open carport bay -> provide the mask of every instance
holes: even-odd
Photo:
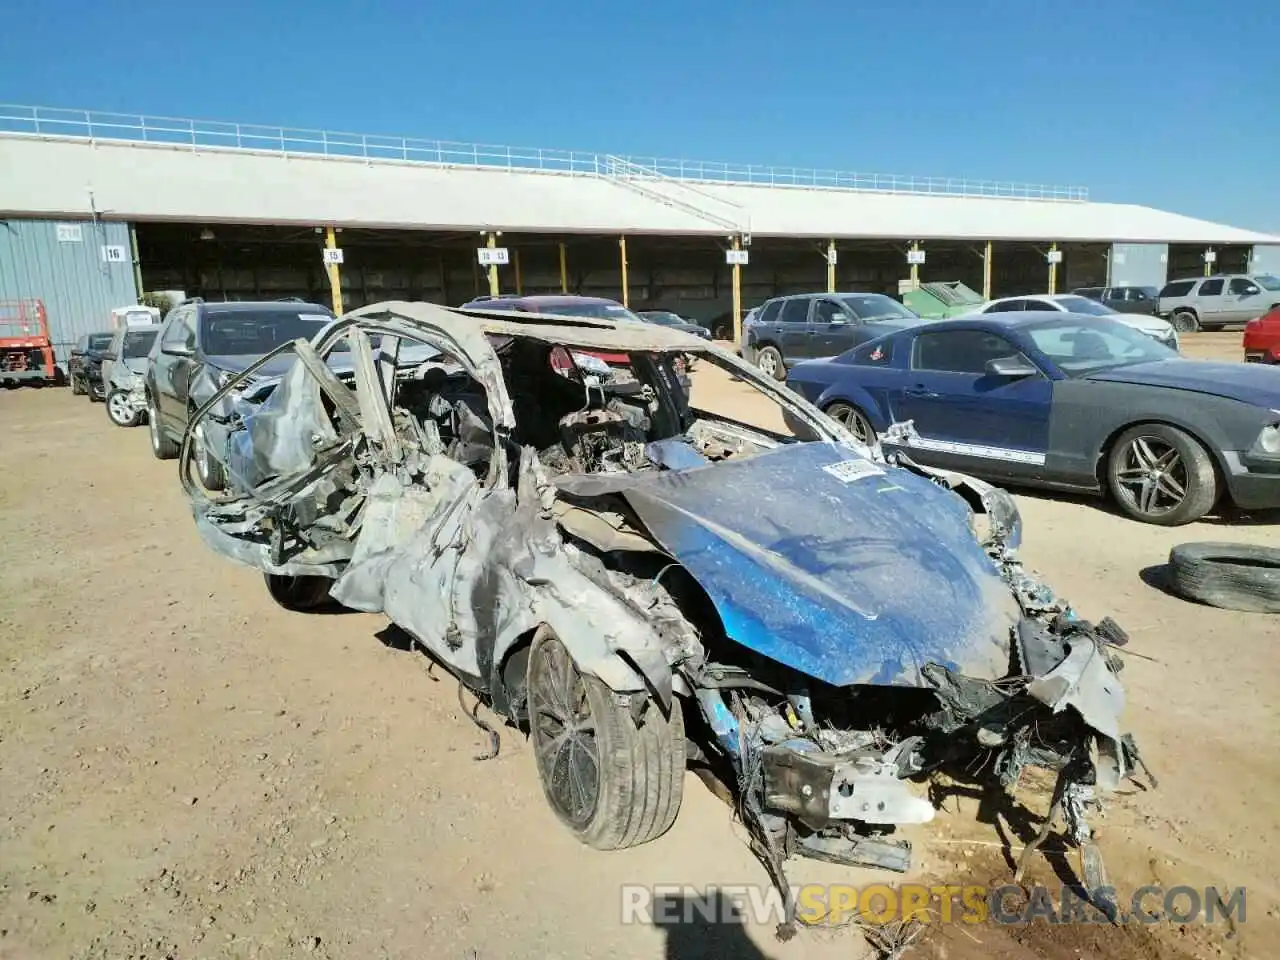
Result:
[[[725,322],[733,306],[732,269],[724,262],[729,237],[632,235],[619,236],[503,233],[494,242],[508,250],[509,262],[497,269],[502,293],[544,294],[561,292],[624,299],[623,255],[626,260],[626,300],[633,309],[670,309],[703,322]],[[151,222],[136,224],[143,288],[149,290],[178,290],[213,301],[293,297],[329,304],[329,279],[320,258],[326,235],[322,228]],[[340,272],[345,309],[389,299],[414,299],[456,305],[489,292],[488,273],[477,263],[477,248],[486,245],[487,234],[348,228],[335,234],[344,258]],[[828,239],[755,236],[747,251],[750,263],[740,269],[743,311],[776,295],[828,289]],[[837,240],[835,288],[898,295],[901,283],[910,277],[907,240]],[[1049,281],[1047,244],[992,242],[991,296],[1046,292]],[[926,241],[920,241],[926,258],[918,273],[921,281],[961,281],[980,294],[984,287],[985,242]],[[1106,244],[1063,244],[1057,282],[1058,292],[1107,281]]]
[[[506,728],[497,760],[475,762],[486,741],[459,709],[454,682],[413,653],[377,616],[289,614],[271,604],[259,576],[219,560],[200,543],[171,464],[152,459],[144,430],[123,431],[65,389],[0,392],[8,442],[0,453],[0,520],[8,534],[0,577],[0,761],[5,773],[0,798],[0,955],[19,957],[703,957],[862,957],[856,931],[805,932],[788,944],[774,943],[771,925],[660,927],[621,924],[623,884],[766,884],[727,808],[689,777],[683,810],[671,833],[641,848],[607,855],[582,847],[560,827],[542,798],[525,738]],[[1026,560],[1091,619],[1111,614],[1132,634],[1125,669],[1129,723],[1161,785],[1153,792],[1126,790],[1098,824],[1112,882],[1124,892],[1145,884],[1248,887],[1248,922],[1241,925],[1000,929],[988,926],[935,932],[917,955],[965,960],[1034,957],[1196,958],[1269,956],[1280,932],[1277,877],[1271,853],[1280,843],[1280,760],[1274,748],[1280,668],[1277,618],[1188,605],[1147,582],[1176,541],[1217,538],[1275,544],[1277,522],[1224,526],[1215,520],[1175,531],[1126,522],[1098,503],[1022,494]],[[980,798],[956,797],[917,843],[920,874],[940,883],[1004,882],[1009,873]],[[793,860],[792,879],[864,883],[895,878]],[[737,385],[699,370],[701,400],[739,411]],[[1190,352],[1231,356],[1233,336],[1191,337]],[[1037,857],[1030,878],[1057,887],[1053,866]],[[1003,824],[1016,852],[1034,824]]]

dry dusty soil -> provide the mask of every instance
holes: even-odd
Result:
[[[0,926],[0,958],[397,958],[614,957],[855,958],[870,955],[856,929],[804,930],[790,943],[776,942],[769,922],[662,924],[622,921],[623,884],[767,884],[728,808],[690,775],[680,816],[671,833],[639,849],[605,855],[582,847],[560,826],[541,797],[529,748],[518,731],[504,729],[498,759],[476,761],[485,739],[460,710],[455,682],[397,644],[381,618],[357,614],[300,616],[275,607],[257,575],[215,557],[198,541],[172,465],[152,459],[144,429],[115,429],[99,406],[57,389],[0,392]],[[1275,956],[1279,941],[1280,757],[1277,753],[1280,619],[1200,607],[1164,594],[1150,574],[1177,541],[1220,538],[1280,545],[1280,523],[1273,517],[1164,530],[1123,520],[1099,502],[1019,494],[1025,521],[1025,558],[1091,619],[1113,614],[1133,635],[1124,675],[1129,701],[1127,720],[1160,784],[1153,792],[1130,787],[1109,808],[1099,831],[1112,881],[1123,893],[1148,883],[1248,888],[1245,923],[1108,927],[932,926],[907,957],[1162,958]],[[1001,839],[1012,834],[1014,855],[1036,823],[994,818],[973,798],[953,797],[940,821],[916,835],[919,875],[948,883],[1002,882],[1010,876]],[[793,860],[793,879],[868,883],[882,876]],[[1188,351],[1238,357],[1237,334],[1193,340]],[[740,386],[701,374],[703,390],[733,408]],[[1037,858],[1031,878],[1057,884],[1054,864]]]

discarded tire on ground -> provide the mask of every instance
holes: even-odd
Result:
[[[1254,612],[1280,613],[1280,549],[1239,543],[1197,542],[1180,544],[1172,548],[1169,558],[1169,584],[1174,593],[1216,607]]]

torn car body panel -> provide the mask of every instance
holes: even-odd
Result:
[[[1010,787],[1028,763],[1054,769],[1087,786],[1112,787],[1132,766],[1118,725],[1123,699],[1107,639],[1022,568],[1015,553],[1022,529],[1011,497],[987,484],[858,444],[843,426],[714,345],[667,328],[574,318],[513,316],[397,302],[364,307],[329,324],[313,341],[288,344],[243,371],[296,355],[267,396],[238,394],[234,376],[192,417],[192,431],[211,410],[222,410],[230,494],[212,499],[192,477],[190,430],[179,463],[201,536],[217,552],[268,574],[329,577],[332,597],[350,608],[384,614],[515,723],[524,722],[522,652],[540,631],[553,631],[579,669],[624,698],[642,692],[668,711],[677,695],[705,720],[701,755],[728,763],[765,849],[801,849],[821,858],[906,863],[902,850],[858,833],[863,827],[926,822],[933,813],[912,779],[935,769],[979,770]],[[688,354],[725,369],[779,406],[795,437],[781,436],[696,409],[673,361]],[[624,354],[630,365],[605,381],[572,359],[592,350]],[[340,377],[327,361],[339,343],[353,351]],[[410,364],[403,359],[410,343],[429,348]],[[975,515],[985,516],[986,535],[975,533]]]

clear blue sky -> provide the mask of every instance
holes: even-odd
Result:
[[[228,0],[218,3],[0,0],[0,101],[450,139],[786,165],[1086,185],[1095,199],[1140,202],[1232,224],[1280,233],[1280,1],[1264,0],[1233,12],[1200,0],[855,0],[720,3],[539,0],[430,0],[379,2]]]

